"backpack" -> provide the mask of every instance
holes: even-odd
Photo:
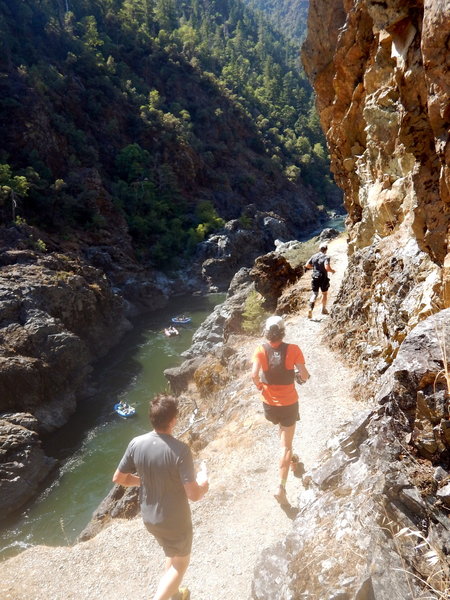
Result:
[[[276,349],[267,343],[263,344],[263,348],[266,354],[268,366],[268,370],[261,373],[261,382],[271,385],[287,385],[294,383],[295,377],[294,369],[288,370],[285,365],[287,351],[289,345],[283,342]]]

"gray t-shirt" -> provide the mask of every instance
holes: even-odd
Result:
[[[195,473],[191,451],[187,445],[170,435],[152,431],[131,440],[118,468],[123,473],[136,473],[141,477],[140,500],[141,511],[144,522],[173,531],[182,531],[191,528],[191,514],[188,500],[183,484],[195,481]]]
[[[307,262],[306,265],[313,265],[313,277],[327,276],[326,266],[330,264],[330,257],[322,252],[318,252],[311,257]]]

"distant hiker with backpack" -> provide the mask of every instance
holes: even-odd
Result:
[[[167,395],[160,394],[151,401],[149,409],[149,417],[154,430],[132,439],[113,476],[114,483],[129,487],[140,487],[140,504],[142,517],[147,530],[154,536],[166,555],[166,562],[164,571],[153,600],[187,600],[191,597],[188,589],[179,587],[190,561],[192,538],[192,528],[191,513],[188,500],[196,501],[201,499],[208,490],[208,481],[206,469],[201,469],[196,476],[190,447],[171,435],[179,417],[177,399]]]
[[[326,243],[322,243],[319,248],[319,252],[310,257],[305,266],[306,269],[313,269],[311,284],[312,293],[309,302],[308,318],[311,319],[316,300],[320,289],[322,292],[322,314],[326,315],[329,314],[326,307],[327,301],[328,291],[330,284],[328,273],[335,273],[335,270],[331,267],[330,258],[326,253],[328,248]]]
[[[280,483],[274,495],[277,501],[284,506],[289,505],[286,494],[286,484],[290,466],[298,476],[303,473],[303,464],[294,462],[294,456],[292,450],[292,445],[296,424],[299,419],[299,411],[298,396],[294,381],[304,383],[310,376],[305,366],[304,356],[298,345],[284,343],[285,327],[282,317],[272,316],[266,320],[264,332],[267,343],[258,346],[253,355],[252,379],[262,396],[265,418],[274,424],[279,426],[281,453],[279,464]]]

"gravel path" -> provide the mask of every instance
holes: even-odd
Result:
[[[266,422],[248,375],[242,383],[242,393],[237,400],[243,409],[236,421],[229,423],[203,453],[209,467],[210,491],[206,498],[192,506],[195,535],[191,564],[184,580],[191,590],[193,600],[243,600],[251,598],[251,582],[257,557],[263,548],[282,539],[290,528],[292,515],[286,514],[273,499],[274,487],[277,483],[278,436],[276,428]],[[117,521],[92,540],[72,547],[53,548],[41,546],[30,549],[0,565],[0,598],[6,600],[150,600],[163,566],[162,552],[137,519],[130,521]],[[294,447],[308,469],[318,460],[327,442],[341,425],[362,408],[352,397],[351,388],[353,374],[336,355],[321,342],[329,317],[306,318],[306,313],[288,318],[286,341],[298,343],[304,352],[311,380],[301,387],[301,420],[295,436]],[[336,273],[332,276],[331,301],[336,293],[346,266],[346,245],[343,238],[330,243],[329,250]],[[294,506],[303,490],[301,480],[290,477],[287,487],[288,496]],[[254,345],[254,339],[248,346],[249,356]],[[309,287],[309,275],[305,275],[305,287]]]

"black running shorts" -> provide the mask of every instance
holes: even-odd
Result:
[[[276,425],[278,424],[285,427],[290,427],[300,420],[299,411],[299,406],[298,402],[287,406],[273,406],[263,402],[265,418],[269,421]]]
[[[155,538],[163,550],[166,557],[183,556],[189,555],[191,552],[193,535],[192,528],[189,529],[183,532],[177,531],[173,531],[144,522],[147,529]]]
[[[312,277],[311,282],[312,291],[316,293],[320,290],[319,289],[323,292],[327,292],[330,286],[330,281],[327,275],[323,274],[318,277]]]

